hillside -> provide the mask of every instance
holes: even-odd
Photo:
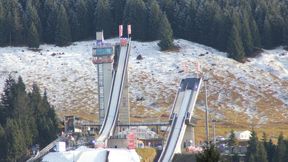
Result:
[[[160,52],[156,42],[147,43],[137,42],[133,42],[129,64],[129,83],[131,114],[134,121],[145,121],[149,115],[149,120],[166,120],[165,116],[169,115],[169,109],[171,108],[180,79],[188,75],[194,74],[196,62],[199,62],[206,77],[209,78],[208,87],[209,103],[208,105],[211,111],[211,117],[215,116],[220,122],[216,125],[228,129],[236,127],[244,129],[253,126],[267,129],[272,128],[281,130],[287,124],[288,112],[288,52],[281,47],[273,50],[266,50],[255,58],[249,58],[247,62],[243,64],[227,58],[227,54],[206,46],[179,39],[174,42],[181,47],[179,51]],[[24,47],[12,47],[0,48],[0,88],[2,92],[5,80],[10,73],[15,76],[22,75],[24,82],[28,85],[27,89],[30,89],[34,81],[38,83],[42,91],[47,88],[49,100],[55,106],[57,113],[61,116],[69,114],[77,114],[90,120],[97,120],[98,115],[97,111],[97,86],[96,69],[91,61],[91,48],[94,41],[87,41],[83,42],[77,42],[67,47],[56,47],[52,45],[41,45],[39,51],[32,51]],[[197,104],[196,116],[199,120],[199,132],[202,132],[204,103],[204,88],[202,88]],[[143,60],[135,60],[140,53],[143,57]],[[108,42],[115,42],[117,39],[113,39]],[[145,100],[136,101],[141,97]]]

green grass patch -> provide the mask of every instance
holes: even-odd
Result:
[[[153,148],[137,148],[136,151],[138,154],[139,155],[140,155],[142,159],[141,158],[141,162],[153,162],[156,155],[156,150]]]

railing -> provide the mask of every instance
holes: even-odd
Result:
[[[167,126],[171,125],[170,122],[140,122],[138,123],[118,123],[115,125],[120,126]],[[81,126],[101,126],[102,124],[90,122],[85,122],[81,123]]]
[[[52,142],[44,148],[38,153],[33,157],[32,157],[25,162],[32,162],[37,160],[45,155],[55,146],[57,142],[61,141],[61,139],[63,138],[59,137],[57,139]]]

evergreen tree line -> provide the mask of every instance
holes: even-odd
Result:
[[[13,45],[28,45],[31,47],[38,47],[40,43],[54,43],[59,46],[63,46],[67,45],[72,41],[87,39],[95,37],[95,32],[103,29],[105,33],[105,37],[113,37],[118,35],[118,24],[132,24],[132,37],[137,40],[146,41],[161,39],[164,46],[171,46],[171,42],[173,35],[178,38],[182,38],[214,47],[220,50],[229,52],[231,58],[241,61],[245,57],[253,56],[255,49],[260,48],[271,48],[281,45],[288,45],[288,0],[212,0],[25,0],[0,0],[0,46]]]
[[[245,162],[287,162],[288,160],[288,139],[284,139],[282,132],[279,136],[277,145],[274,144],[271,138],[268,140],[266,133],[263,133],[262,139],[260,141],[258,138],[256,133],[253,129],[251,135],[251,136],[248,142],[247,152],[245,158]],[[224,161],[239,162],[240,158],[238,154],[233,152],[230,154],[231,158],[226,159],[228,158],[221,157],[220,153],[217,149],[213,144],[210,144],[209,146],[205,148],[203,152],[197,155],[196,156],[197,162],[217,162]],[[235,135],[234,131],[232,130],[228,140],[228,146],[233,149],[234,147],[238,146],[238,142]]]
[[[252,131],[252,133],[248,144],[249,146],[247,150],[246,159],[246,161],[253,162],[287,162],[288,160],[288,139],[284,139],[284,137],[282,133],[279,135],[277,145],[273,144],[271,137],[268,141],[267,136],[264,132],[261,140],[259,140],[255,131]]]
[[[6,80],[3,93],[1,97],[0,108],[0,161],[14,162],[15,161],[25,161],[27,158],[32,145],[38,144],[42,147],[44,147],[57,137],[58,127],[58,123],[54,109],[49,103],[47,99],[47,94],[45,91],[43,96],[41,96],[38,86],[34,84],[31,92],[27,93],[25,90],[25,84],[20,76],[16,82],[11,76]]]
[[[165,13],[162,12],[156,0],[150,0],[144,3],[144,0],[58,0],[29,0],[25,1],[21,0],[0,0],[0,46],[15,45],[26,45],[38,48],[40,43],[54,43],[59,46],[69,45],[71,41],[83,40],[96,37],[94,32],[104,30],[105,38],[113,37],[118,35],[118,25],[123,24],[132,24],[133,38],[145,41],[166,38],[163,43],[159,45],[165,49],[165,46],[171,46],[173,36],[171,27]]]
[[[253,56],[254,52],[257,48],[270,48],[281,45],[288,45],[288,1],[286,0],[234,0],[190,0],[186,1],[176,0],[159,0],[163,10],[166,12],[169,19],[175,36],[210,46],[229,53],[231,57],[239,61],[243,60],[243,58]]]
[[[266,133],[263,133],[262,139],[260,140],[259,141],[256,132],[253,130],[251,134],[250,140],[248,142],[248,146],[245,161],[250,162],[287,162],[288,160],[288,138],[286,141],[284,138],[282,132],[279,136],[277,145],[274,144],[271,138],[268,140]],[[234,147],[238,145],[234,131],[232,129],[229,139],[228,144],[230,147]],[[232,162],[237,162],[239,161],[239,157],[236,153],[232,158]]]

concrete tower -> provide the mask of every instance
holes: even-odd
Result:
[[[104,43],[104,39],[103,34],[102,32],[97,32],[96,37],[96,45],[93,46],[92,53],[93,58],[92,61],[94,65],[95,65],[97,69],[98,87],[98,92],[99,112],[99,122],[101,125],[103,121],[107,110],[108,108],[108,103],[110,92],[112,80],[112,74],[114,58],[114,47],[112,44]]]

